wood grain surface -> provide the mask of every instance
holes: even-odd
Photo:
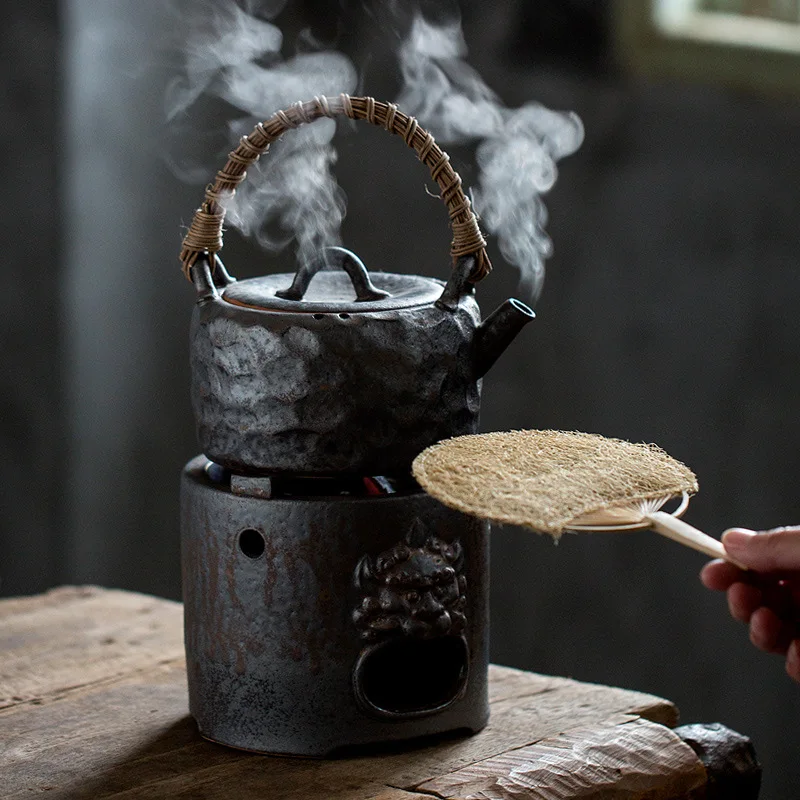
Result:
[[[689,747],[667,728],[678,721],[673,704],[651,695],[493,666],[490,675],[491,722],[484,732],[467,738],[441,738],[421,744],[379,748],[353,758],[324,761],[260,756],[233,750],[202,740],[188,712],[183,658],[181,604],[122,591],[67,587],[34,597],[0,601],[0,798],[16,798],[145,798],[334,800],[418,800],[422,798],[508,800],[580,798],[661,800],[692,797],[705,786],[705,771]]]

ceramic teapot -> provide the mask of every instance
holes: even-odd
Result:
[[[191,325],[191,394],[200,445],[207,458],[232,470],[257,473],[394,475],[408,473],[414,456],[440,439],[477,432],[482,377],[534,312],[521,302],[509,299],[482,323],[473,285],[490,271],[483,238],[459,178],[430,134],[392,105],[345,95],[299,103],[278,113],[242,139],[196,213],[182,250],[183,267],[198,292]],[[369,271],[357,256],[345,248],[327,248],[315,261],[301,265],[296,274],[274,274],[238,282],[231,278],[218,258],[225,199],[244,178],[244,169],[287,130],[326,115],[364,119],[403,137],[431,171],[449,211],[454,235],[451,250],[454,266],[447,282],[420,276]]]

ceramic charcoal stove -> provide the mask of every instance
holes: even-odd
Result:
[[[533,313],[523,304],[511,299],[481,323],[473,285],[490,270],[478,224],[447,157],[416,121],[389,104],[345,95],[300,103],[278,113],[244,137],[210,187],[185,240],[181,260],[198,293],[191,326],[192,401],[202,455],[188,463],[182,478],[182,565],[190,709],[203,735],[222,744],[260,752],[322,756],[353,746],[456,730],[477,731],[488,721],[488,523],[449,509],[420,490],[409,474],[413,457],[437,440],[477,431],[481,378]],[[370,122],[405,138],[438,183],[453,226],[453,269],[447,282],[419,276],[372,272],[348,249],[329,248],[297,271],[236,282],[218,259],[225,199],[244,178],[245,171],[283,132],[320,117],[341,114]]]

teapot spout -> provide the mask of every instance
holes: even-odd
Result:
[[[535,314],[527,305],[516,299],[507,300],[482,322],[476,331],[472,351],[473,373],[476,379],[482,378],[494,364],[498,358],[525,325],[535,318]]]

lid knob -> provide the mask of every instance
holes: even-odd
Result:
[[[346,272],[350,279],[356,294],[356,302],[377,300],[391,296],[388,292],[376,288],[372,283],[368,272],[363,262],[351,251],[341,247],[327,247],[319,258],[303,264],[298,268],[291,285],[286,289],[276,291],[276,296],[289,300],[302,300],[312,279],[319,271],[328,266],[338,267]]]

